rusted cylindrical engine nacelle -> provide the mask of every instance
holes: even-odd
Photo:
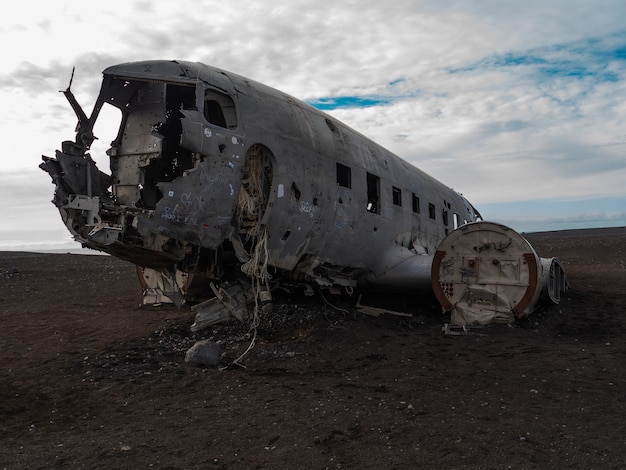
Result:
[[[522,317],[536,309],[540,300],[545,299],[559,304],[561,292],[567,289],[567,280],[561,263],[555,258],[540,258],[527,240],[521,235],[509,227],[489,222],[480,221],[467,224],[452,232],[441,242],[434,256],[431,275],[433,290],[442,307],[444,312],[451,312],[450,325],[461,326],[494,323],[512,323],[515,317]]]

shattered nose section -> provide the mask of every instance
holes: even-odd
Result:
[[[494,223],[481,221],[468,224],[454,231],[443,240],[436,251],[432,266],[432,287],[444,311],[451,313],[450,324],[455,326],[480,325],[491,323],[509,323],[534,311],[543,299],[559,304],[561,294],[568,286],[564,270],[557,258],[540,258],[527,240],[511,228]]]
[[[104,252],[141,266],[156,269],[200,270],[220,274],[222,245],[234,231],[233,215],[237,205],[242,174],[244,140],[234,129],[238,127],[232,97],[186,76],[183,69],[170,63],[159,63],[161,73],[153,74],[152,64],[113,67],[105,71],[101,89],[91,116],[87,117],[69,88],[63,92],[77,115],[76,140],[63,142],[61,151],[56,151],[55,158],[45,157],[40,167],[50,175],[56,187],[53,201],[70,233],[82,246]],[[112,113],[104,121],[115,115],[119,118],[116,134],[108,151],[110,176],[99,170],[89,154],[91,144],[96,139],[93,130],[102,109]],[[179,72],[170,77],[173,67]]]
[[[42,156],[43,162],[38,166],[50,175],[55,186],[53,202],[57,208],[65,225],[75,240],[84,247],[105,252],[137,264],[142,264],[148,259],[153,266],[169,266],[182,257],[172,253],[159,253],[143,247],[144,242],[137,232],[135,220],[141,210],[134,207],[122,206],[116,203],[110,189],[114,182],[114,178],[99,170],[89,154],[73,142],[67,141],[62,144],[63,151],[56,151],[56,158]]]
[[[42,157],[43,163],[38,166],[50,175],[56,187],[53,202],[60,212],[63,221],[72,235],[78,240],[86,241],[86,231],[91,231],[96,227],[102,226],[103,222],[99,214],[101,203],[110,200],[110,195],[106,189],[111,186],[111,176],[99,171],[89,154],[76,154],[76,145],[69,141],[63,143],[63,151],[56,151],[56,158]]]

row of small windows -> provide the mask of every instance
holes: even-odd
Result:
[[[380,178],[372,173],[367,172],[366,185],[367,183],[367,204],[366,208],[368,212],[375,213],[380,213]],[[337,185],[350,189],[352,187],[351,168],[340,163],[337,163]],[[402,192],[400,188],[392,186],[392,201],[394,205],[402,207]],[[412,211],[417,214],[421,213],[420,198],[414,193],[412,193]],[[436,219],[436,209],[434,204],[428,203],[428,214],[431,219]],[[443,215],[443,219],[444,225],[448,225],[448,212],[444,208]]]
[[[234,129],[238,126],[235,104],[229,95],[208,88],[205,92],[203,113],[208,122],[217,126],[229,129]],[[367,203],[366,208],[369,213],[380,213],[380,178],[374,174],[367,172]],[[337,184],[343,187],[352,188],[351,168],[337,162]],[[402,207],[402,192],[400,188],[392,186],[392,201],[394,205]],[[420,200],[416,194],[412,192],[412,211],[417,214],[421,213]],[[428,203],[429,218],[436,220],[436,210],[434,204]],[[444,225],[448,226],[448,210],[444,208],[442,215]],[[454,213],[454,227],[458,226],[458,216]],[[295,188],[298,193],[295,198],[299,199],[299,191]],[[445,203],[450,209],[449,203]],[[331,123],[327,121],[330,127]]]
[[[231,97],[214,89],[205,90],[203,114],[206,120],[213,125],[229,129],[235,129],[238,125],[235,104]],[[380,178],[374,174],[367,172],[367,211],[374,213],[380,213]],[[337,185],[348,188],[352,188],[351,168],[337,162]],[[394,205],[402,207],[402,192],[400,188],[392,186],[392,201]],[[414,213],[421,213],[419,196],[412,192],[412,209]],[[449,222],[448,215],[449,203],[444,202],[445,206],[442,213],[443,223],[447,226]],[[436,210],[434,204],[428,203],[429,218],[436,220]],[[300,197],[299,190],[295,186],[291,188],[297,199]],[[458,216],[454,213],[454,227],[458,227]],[[327,120],[329,127],[334,131],[332,123]]]

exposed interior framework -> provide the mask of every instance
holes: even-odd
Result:
[[[242,178],[238,204],[235,212],[237,231],[237,235],[233,242],[236,246],[240,244],[242,248],[234,250],[243,264],[241,269],[247,275],[265,284],[270,280],[267,271],[268,260],[267,241],[268,235],[262,221],[269,199],[272,181],[272,154],[265,146],[258,144],[251,146],[247,153]]]

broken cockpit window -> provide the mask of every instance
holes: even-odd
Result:
[[[103,101],[120,109],[122,113],[122,121],[116,138],[108,151],[113,179],[113,194],[118,204],[149,209],[155,209],[157,203],[163,196],[158,186],[160,182],[169,182],[181,176],[195,164],[195,157],[192,152],[180,146],[182,127],[180,109],[196,109],[195,86],[136,80],[132,81],[113,77],[104,89]]]

